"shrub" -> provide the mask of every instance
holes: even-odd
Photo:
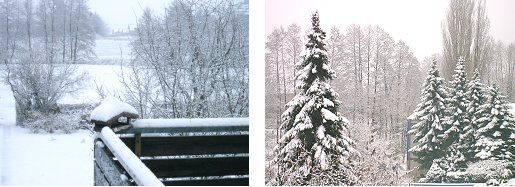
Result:
[[[426,183],[439,183],[444,181],[446,177],[447,172],[445,169],[447,168],[444,166],[448,165],[445,160],[437,159],[435,160],[434,160],[430,168],[427,173],[425,178],[421,178],[419,181],[419,182]]]
[[[513,163],[493,160],[483,160],[478,162],[470,164],[466,170],[470,178],[470,182],[485,182],[490,179],[496,179],[500,181],[504,181],[514,176],[512,171],[514,166]]]
[[[23,123],[22,126],[26,127],[30,129],[32,133],[37,133],[44,132],[48,133],[63,132],[68,134],[80,128],[81,126],[80,120],[73,116],[58,113],[54,114],[46,114],[36,111],[28,111],[26,118]]]
[[[497,181],[504,182],[513,177],[514,164],[510,162],[503,161],[489,160],[484,160],[480,161],[470,164],[464,172],[450,172],[446,166],[448,166],[445,160],[438,159],[433,161],[433,163],[430,169],[427,173],[425,178],[421,178],[419,182],[428,183],[438,183],[442,182],[449,183],[485,183],[491,179],[495,179]]]

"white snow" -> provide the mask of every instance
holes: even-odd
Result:
[[[320,125],[317,130],[317,135],[318,139],[322,140],[323,138],[324,140],[325,134],[325,129],[323,125]]]
[[[415,112],[413,113],[406,119],[411,120],[415,120],[419,114],[421,112]]]
[[[93,103],[95,104],[100,102],[101,98],[97,91],[97,87],[103,90],[106,96],[111,96],[122,95],[125,89],[118,76],[121,75],[123,69],[125,75],[131,72],[130,68],[122,68],[118,65],[101,65],[79,64],[77,68],[78,73],[86,73],[88,76],[85,81],[81,89],[77,93],[73,94],[65,94],[64,97],[57,101],[60,104],[74,104]]]
[[[225,126],[248,126],[249,122],[248,118],[213,118],[191,119],[184,118],[180,119],[140,119],[135,121],[132,128],[152,128],[173,127],[192,127]]]
[[[326,107],[334,107],[334,103],[330,100],[326,98],[323,98],[323,106]]]
[[[95,40],[96,44],[93,50],[95,53],[98,59],[104,63],[107,62],[115,63],[119,63],[120,58],[126,60],[130,59],[130,55],[131,51],[130,46],[130,39],[127,35],[127,37],[110,37],[100,38]]]
[[[491,154],[490,152],[485,152],[484,150],[480,150],[482,151],[478,153],[474,156],[476,157],[480,157],[478,158],[484,159],[488,158],[492,155]]]
[[[118,115],[124,112],[136,114],[138,113],[136,109],[128,104],[124,103],[117,99],[113,97],[107,97],[102,101],[101,105],[100,105],[94,109],[91,113],[90,119],[93,120],[102,121],[106,121],[117,115]]]
[[[160,182],[157,178],[143,163],[120,139],[110,128],[104,127],[101,131],[101,137],[104,142],[118,159],[119,161],[129,173],[138,185],[153,186],[163,186],[162,182]]]
[[[0,186],[8,185],[51,186],[61,185],[72,186],[93,186],[93,139],[88,131],[81,130],[71,134],[32,134],[26,129],[15,126],[16,116],[14,106],[14,99],[8,86],[0,82]],[[118,77],[121,72],[120,65],[99,65],[81,64],[77,67],[79,73],[86,72],[88,76],[79,92],[72,95],[68,94],[59,100],[59,104],[99,103],[101,99],[96,90],[95,82],[104,90],[106,95],[123,95],[124,88]],[[108,61],[118,64],[120,57],[120,47],[123,52],[122,59],[128,59],[130,51],[127,38],[120,39],[107,38],[98,40],[94,50],[98,58],[103,62]],[[129,72],[128,68],[123,70]]]
[[[506,184],[508,186],[515,186],[515,178],[513,178],[509,180]]]
[[[129,181],[129,179],[126,175],[122,174],[120,176],[121,180],[125,181]]]
[[[15,125],[15,118],[14,99],[10,90],[7,86],[0,84],[0,185],[5,186],[23,185],[34,186],[38,185],[53,186],[60,185],[89,186],[93,185],[93,142],[89,131],[81,130],[72,134],[31,134],[28,129],[21,128]]]
[[[515,103],[510,103],[506,105],[510,106],[509,107],[508,111],[513,115],[515,115]]]
[[[323,116],[325,120],[333,121],[337,121],[338,119],[338,118],[335,114],[328,110],[324,108],[321,109],[322,115]]]

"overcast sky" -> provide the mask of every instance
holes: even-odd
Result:
[[[364,25],[369,24],[379,24],[383,29],[397,40],[401,39],[406,43],[415,54],[419,61],[433,53],[442,51],[441,24],[448,6],[448,1],[420,0],[416,1],[410,0],[360,0],[330,1],[326,0],[318,1],[296,0],[267,0],[265,6],[265,15],[266,35],[270,34],[274,28],[281,26],[286,27],[294,22],[300,25],[305,29],[310,27],[310,16],[315,10],[319,11],[321,26],[328,34],[331,27],[335,26],[344,31],[353,23]],[[515,1],[511,0],[495,0],[486,2],[486,11],[491,23],[490,33],[493,37],[506,43],[515,41]]]
[[[142,14],[143,10],[147,7],[151,8],[155,13],[162,14],[164,13],[164,8],[170,4],[171,0],[89,0],[88,3],[92,11],[96,13],[101,16],[111,30],[113,29],[115,30],[122,29],[127,30],[128,25],[135,26],[138,17]]]

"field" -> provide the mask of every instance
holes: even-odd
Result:
[[[32,186],[39,185],[72,185],[89,186],[93,185],[93,133],[89,130],[80,130],[70,134],[32,134],[29,129],[22,128],[15,125],[16,117],[14,99],[10,88],[2,82],[0,86],[0,185],[28,185]],[[105,94],[112,95],[123,95],[123,86],[120,82],[118,76],[121,72],[120,65],[108,62],[120,62],[120,46],[123,51],[124,58],[128,58],[129,51],[127,39],[123,40],[119,38],[97,40],[96,50],[99,61],[91,64],[82,64],[78,65],[79,72],[86,72],[88,76],[79,92],[73,95],[67,95],[59,101],[59,104],[90,104],[95,105],[101,101],[97,87],[103,89]]]

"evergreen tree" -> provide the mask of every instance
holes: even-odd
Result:
[[[479,77],[479,71],[476,69],[473,76],[471,81],[467,85],[467,91],[465,94],[469,102],[467,106],[467,111],[469,115],[470,123],[463,128],[463,136],[461,136],[461,141],[459,149],[460,149],[464,156],[466,161],[472,162],[476,160],[475,157],[476,152],[471,148],[477,140],[474,135],[477,130],[479,125],[478,120],[484,116],[489,112],[484,109],[486,108],[480,108],[480,106],[484,105],[486,101],[485,88],[481,82]]]
[[[409,151],[416,155],[419,163],[423,169],[429,169],[434,159],[441,158],[446,155],[444,150],[448,148],[443,146],[444,136],[444,129],[446,112],[445,109],[445,103],[448,96],[444,83],[444,79],[440,77],[436,64],[436,60],[433,60],[428,75],[425,80],[421,93],[421,102],[420,102],[412,115],[415,119],[420,120],[417,124],[413,125],[408,133],[416,135],[413,140],[416,145],[412,147]]]
[[[278,184],[295,185],[347,185],[355,183],[355,176],[350,161],[350,157],[355,151],[353,147],[354,142],[346,135],[348,120],[336,111],[342,103],[338,99],[338,95],[327,82],[336,77],[334,71],[330,68],[324,41],[326,34],[320,27],[318,11],[312,15],[312,26],[311,31],[307,36],[309,40],[305,45],[305,49],[302,55],[303,59],[295,67],[299,73],[297,77],[299,93],[286,105],[287,109],[282,115],[281,131],[285,132],[274,149],[277,153],[273,160],[278,166]]]
[[[451,82],[450,93],[450,97],[448,101],[447,106],[449,116],[448,116],[446,121],[447,125],[445,125],[447,129],[444,133],[445,133],[443,147],[449,147],[447,158],[451,166],[451,170],[455,170],[460,168],[465,169],[466,167],[465,158],[459,148],[462,143],[460,139],[460,135],[464,134],[463,129],[470,124],[467,108],[469,102],[466,96],[467,86],[467,77],[464,66],[464,61],[461,57],[456,65],[455,73]]]
[[[498,160],[502,160],[510,162],[515,162],[515,120],[513,115],[509,112],[507,103],[504,96],[499,93],[499,89],[494,85],[489,90],[489,96],[485,104],[479,108],[489,112],[478,120],[479,125],[476,134],[477,141],[474,145],[475,150],[477,153],[474,157],[484,160],[489,159]]]

